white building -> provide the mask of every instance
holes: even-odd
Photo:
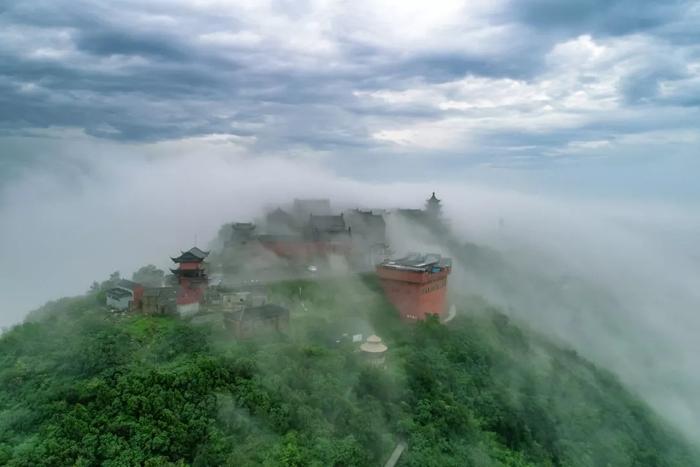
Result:
[[[181,317],[185,317],[192,316],[198,313],[200,309],[200,305],[198,301],[193,303],[181,304],[177,304],[176,307],[177,312]]]
[[[119,311],[126,311],[139,304],[144,290],[143,286],[137,283],[122,279],[115,286],[106,292],[106,305],[110,308]]]

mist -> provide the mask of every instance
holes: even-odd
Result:
[[[647,401],[668,421],[696,441],[700,440],[700,400],[697,396],[700,385],[696,356],[700,350],[700,343],[697,339],[700,269],[698,238],[700,223],[696,212],[662,204],[583,200],[485,188],[448,189],[442,191],[445,199],[463,200],[461,204],[446,202],[447,216],[459,238],[482,249],[480,255],[467,255],[435,242],[430,233],[400,221],[391,225],[392,243],[404,250],[435,250],[457,258],[450,288],[463,295],[474,294],[500,306],[521,324],[551,337],[618,375],[632,391]],[[479,259],[471,264],[468,258]]]
[[[84,293],[93,281],[103,280],[114,270],[126,277],[146,263],[168,268],[171,256],[195,244],[206,248],[225,222],[254,220],[266,208],[287,204],[293,198],[329,197],[335,210],[351,207],[375,208],[420,207],[431,191],[438,191],[449,223],[461,242],[473,244],[500,259],[496,268],[467,263],[461,254],[435,242],[429,235],[390,216],[388,225],[393,251],[436,250],[455,257],[455,269],[451,289],[485,297],[527,327],[559,339],[596,363],[617,373],[625,383],[690,438],[700,442],[700,373],[694,357],[700,352],[696,331],[700,326],[700,245],[700,214],[690,206],[636,200],[599,200],[486,184],[433,180],[388,183],[361,181],[340,176],[323,163],[323,156],[303,157],[293,154],[254,155],[239,139],[211,137],[138,145],[99,142],[87,137],[77,139],[68,147],[56,147],[62,157],[41,156],[0,188],[2,283],[0,326],[7,327],[22,321],[27,312],[49,300]]]

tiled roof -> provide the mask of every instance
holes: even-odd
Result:
[[[189,250],[185,252],[182,252],[180,256],[176,258],[170,258],[175,262],[202,261],[208,256],[209,252],[204,251],[196,247],[194,247]]]
[[[106,295],[113,298],[121,298],[132,295],[129,291],[125,290],[122,288],[112,288],[112,289],[107,290]]]
[[[392,269],[397,269],[415,271],[431,271],[436,269],[441,270],[452,266],[452,260],[449,258],[445,258],[438,254],[423,254],[413,253],[401,258],[384,261],[380,266]]]
[[[250,222],[238,222],[233,224],[233,226],[232,226],[234,230],[243,231],[251,231],[255,229],[256,227],[254,223]]]
[[[340,232],[346,230],[346,225],[342,214],[340,215],[311,215],[309,222],[311,227],[321,232]]]
[[[116,288],[117,287],[128,289],[134,291],[135,289],[136,288],[141,286],[141,285],[135,282],[126,279],[122,279],[116,284]]]

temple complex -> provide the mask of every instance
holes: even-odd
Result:
[[[447,305],[446,297],[447,285],[447,278],[452,268],[451,260],[436,254],[413,254],[400,259],[384,261],[376,267],[376,271],[386,295],[390,301],[396,308],[403,319],[412,321],[425,319],[429,314],[437,315],[441,320],[446,317]]]
[[[286,210],[280,207],[266,213],[259,226],[249,222],[238,222],[231,224],[230,237],[224,239],[227,257],[232,258],[234,250],[238,256],[229,262],[237,265],[235,269],[241,269],[240,265],[247,264],[254,256],[265,257],[263,250],[269,251],[293,268],[324,264],[328,261],[335,261],[342,256],[353,271],[373,271],[375,266],[389,257],[390,247],[387,237],[386,211],[352,209],[334,214],[329,199],[295,199]],[[443,227],[441,201],[433,191],[422,209],[399,209],[392,211],[400,217],[439,229]]]
[[[255,291],[255,287],[264,287],[265,283],[299,277],[320,276],[327,271],[341,274],[375,271],[386,295],[404,320],[415,321],[435,314],[443,321],[447,316],[447,280],[452,268],[451,260],[438,254],[413,254],[397,259],[387,259],[390,251],[384,211],[353,209],[334,214],[328,199],[302,200],[296,199],[288,211],[278,208],[266,214],[259,226],[252,222],[234,222],[222,229],[219,244],[225,248],[211,257],[215,277],[236,278],[224,286],[221,279],[210,281],[207,262],[210,252],[194,247],[170,259],[178,266],[171,269],[171,287],[145,288],[129,281],[121,281],[107,292],[107,305],[114,310],[140,311],[146,314],[177,314],[188,317],[219,313],[222,323],[238,337],[244,338],[270,331],[283,332],[289,325],[289,309],[268,303],[265,295]],[[441,201],[433,191],[422,209],[395,210],[398,214],[426,225],[443,226]],[[360,348],[375,361],[381,363],[386,347],[377,336],[371,336]],[[401,229],[410,229],[410,222],[392,226]],[[362,342],[362,334],[352,336]]]

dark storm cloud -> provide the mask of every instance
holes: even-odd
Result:
[[[268,114],[276,122],[261,131],[273,142],[276,138],[298,142],[308,135],[307,144],[359,144],[348,137],[315,134],[332,124],[340,112],[331,107],[315,105],[321,102],[341,107],[348,94],[353,73],[342,76],[322,71],[267,68],[266,60],[272,60],[264,50],[222,50],[217,45],[206,47],[194,45],[188,31],[169,31],[162,28],[144,32],[125,22],[114,21],[103,9],[86,2],[83,6],[94,11],[66,15],[67,5],[36,2],[32,10],[26,5],[14,5],[0,20],[0,24],[18,24],[35,28],[69,28],[73,46],[88,66],[80,66],[73,60],[36,60],[7,52],[0,64],[0,73],[5,79],[0,104],[0,124],[5,128],[64,126],[83,128],[90,134],[109,138],[131,140],[156,140],[219,132],[245,134],[251,132],[234,128],[262,122]],[[114,69],[94,68],[92,60],[135,58],[139,60]],[[35,83],[38,90],[29,93],[21,89],[23,83]]]
[[[537,28],[552,29],[573,35],[588,33],[594,34],[598,33],[616,35],[626,34],[643,31],[661,26],[679,18],[690,2],[683,0],[571,0],[564,1],[556,0],[523,0],[512,3],[513,13],[520,20]]]
[[[405,61],[394,65],[398,76],[406,77],[410,76],[414,77],[419,76],[429,82],[439,83],[458,79],[468,74],[497,78],[508,77],[519,79],[527,79],[531,78],[544,68],[543,60],[545,51],[544,43],[533,43],[528,45],[528,50],[518,50],[517,45],[505,55],[496,57],[473,56],[455,53],[445,54],[439,52],[411,58]]]
[[[160,59],[181,61],[187,54],[171,38],[161,35],[151,35],[117,30],[115,31],[93,31],[81,32],[76,41],[76,46],[81,50],[98,55],[136,55]]]

